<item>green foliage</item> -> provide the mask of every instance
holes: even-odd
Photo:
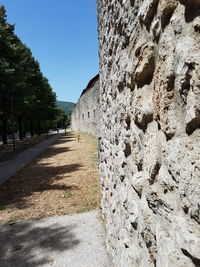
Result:
[[[75,104],[71,102],[59,101],[56,102],[58,108],[62,110],[63,110],[70,118]]]
[[[61,128],[65,129],[69,126],[70,122],[70,119],[68,115],[62,110],[57,108],[55,112],[55,120],[51,121],[51,127],[49,128],[56,129]]]
[[[65,190],[63,194],[62,195],[63,198],[70,198],[74,196],[75,194],[75,192],[70,190]]]
[[[31,50],[14,34],[14,26],[7,23],[6,16],[6,12],[4,7],[0,5],[0,86],[0,117],[2,132],[4,144],[7,142],[6,138],[10,123],[11,122],[18,126],[21,140],[23,137],[23,131],[29,130],[32,135],[37,131],[39,134],[43,131],[47,131],[48,129],[49,121],[55,120],[57,115],[56,104],[56,96],[47,80],[41,72],[39,64],[32,55]],[[29,125],[28,129],[22,129],[27,127],[27,121],[29,121]]]

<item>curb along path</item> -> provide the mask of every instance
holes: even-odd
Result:
[[[32,147],[26,150],[12,158],[6,161],[0,163],[0,185],[7,181],[10,178],[15,174],[22,168],[28,164],[31,160],[37,156],[45,149],[59,139],[62,134],[57,134]]]

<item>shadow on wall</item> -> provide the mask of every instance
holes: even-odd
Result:
[[[73,230],[77,225],[72,225],[60,226],[56,223],[51,223],[51,225],[45,226],[45,223],[42,224],[39,222],[30,221],[30,222],[21,223],[17,224],[7,224],[1,225],[0,230],[0,236],[1,234],[0,243],[0,260],[0,266],[4,267],[8,266],[33,267],[46,265],[52,265],[54,261],[52,252],[60,252],[72,249],[80,243],[80,242],[74,234]]]
[[[189,0],[191,1],[185,0],[180,0],[180,1],[185,7],[185,19],[187,23],[191,22],[192,21],[197,17],[200,15],[200,0]]]

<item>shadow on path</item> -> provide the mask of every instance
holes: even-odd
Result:
[[[57,142],[57,144],[60,144],[68,142],[75,141],[77,138],[76,134],[69,132],[65,133],[65,134],[61,136]]]
[[[36,192],[43,192],[47,190],[62,190],[60,191],[69,190],[78,190],[78,188],[73,185],[64,185],[61,181],[58,185],[56,182],[63,179],[63,177],[67,178],[66,174],[69,174],[75,172],[83,167],[83,165],[77,163],[73,164],[57,166],[51,166],[49,162],[45,163],[39,162],[43,159],[50,158],[60,153],[65,153],[71,150],[67,147],[54,147],[54,144],[53,147],[47,148],[36,160],[34,164],[31,164],[24,168],[16,175],[11,178],[7,182],[0,186],[0,209],[5,209],[7,205],[11,205],[20,209],[30,206],[30,202],[26,199]],[[75,135],[71,133],[67,133],[61,137],[55,144],[59,144],[72,141]]]
[[[30,172],[26,171],[27,179],[24,179],[24,173],[21,177],[20,174],[16,179],[12,179],[0,187],[0,202],[1,208],[5,207],[10,204],[20,209],[24,208],[28,205],[29,207],[30,203],[26,205],[27,200],[25,199],[30,196],[36,192],[42,192],[46,190],[56,190],[79,189],[72,186],[68,186],[60,184],[54,184],[54,181],[57,181],[63,179],[63,175],[67,173],[71,173],[77,171],[83,166],[79,164],[73,164],[56,167],[49,166],[46,164],[37,164],[31,168],[31,178],[29,177],[29,173]]]
[[[1,245],[0,254],[0,267],[16,266],[25,267],[25,266],[29,267],[42,266],[46,264],[50,266],[53,261],[51,256],[52,252],[62,252],[67,250],[71,250],[79,244],[80,240],[78,240],[73,231],[76,226],[75,224],[69,224],[63,226],[55,222],[49,224],[42,220],[42,223],[35,221],[23,222],[16,224],[8,224],[0,225],[0,247]]]

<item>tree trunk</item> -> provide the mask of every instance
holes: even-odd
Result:
[[[19,139],[22,140],[23,140],[23,128],[22,121],[22,117],[18,117],[19,131]]]
[[[33,123],[31,119],[29,120],[30,132],[32,138],[34,135],[33,127]]]
[[[23,138],[26,138],[27,136],[27,122],[25,119],[23,125],[24,126],[23,129]]]
[[[41,136],[41,122],[42,121],[38,120],[38,135]]]
[[[23,138],[26,138],[27,134],[26,129],[26,127],[23,132]]]
[[[2,132],[3,144],[7,144],[7,120],[2,120],[3,125],[2,126]]]

